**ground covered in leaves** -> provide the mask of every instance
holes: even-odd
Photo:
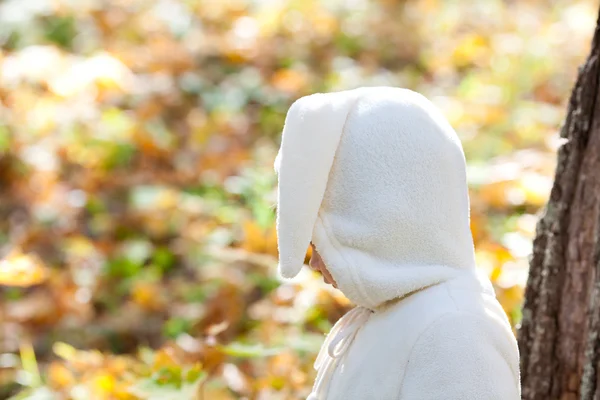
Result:
[[[552,183],[557,134],[577,68],[586,55],[596,16],[595,1],[555,1],[330,0],[229,0],[209,1],[177,0],[4,0],[0,5],[0,191],[0,398],[29,399],[301,399],[308,394],[314,374],[311,365],[325,332],[352,305],[306,270],[296,282],[281,282],[276,275],[276,237],[274,228],[275,178],[272,167],[286,110],[295,99],[309,93],[372,85],[403,86],[422,92],[442,109],[462,138],[468,161],[472,203],[472,227],[479,265],[493,280],[499,297],[513,324],[517,325],[537,212],[546,200]]]

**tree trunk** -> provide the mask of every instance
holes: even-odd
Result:
[[[558,151],[558,160],[554,184],[545,212],[538,224],[526,291],[522,325],[518,335],[521,360],[522,398],[529,400],[549,400],[600,399],[600,391],[598,363],[600,359],[600,275],[597,271],[600,266],[600,119],[599,86],[600,18],[596,28],[589,57],[579,72],[569,103],[567,116],[560,135],[565,141]]]

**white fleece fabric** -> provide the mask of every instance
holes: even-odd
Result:
[[[405,89],[377,87],[303,97],[291,107],[286,118],[281,147],[276,163],[279,179],[277,224],[280,258],[280,273],[287,278],[295,276],[302,267],[308,245],[312,240],[341,291],[358,306],[338,322],[327,339],[315,365],[319,373],[309,400],[368,399],[380,400],[447,399],[483,399],[516,400],[520,395],[517,345],[505,314],[496,300],[489,279],[476,273],[472,238],[469,227],[469,205],[464,154],[458,137],[441,113],[423,96]]]

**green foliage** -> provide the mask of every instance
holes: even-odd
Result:
[[[66,16],[51,16],[44,20],[42,20],[42,24],[44,32],[44,38],[50,42],[67,49],[72,48],[73,42],[77,34],[75,16],[68,15]]]
[[[241,358],[263,358],[272,356],[281,353],[283,349],[273,348],[269,349],[265,348],[262,344],[248,344],[238,343],[234,342],[226,346],[220,347],[224,354],[234,357]]]
[[[176,338],[182,334],[189,332],[191,327],[191,322],[185,318],[175,317],[170,319],[165,323],[163,327],[165,336],[171,338]]]

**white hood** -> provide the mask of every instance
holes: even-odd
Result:
[[[313,242],[342,292],[357,305],[372,308],[415,291],[475,271],[472,236],[469,227],[469,204],[464,153],[456,133],[438,110],[420,94],[404,89],[379,87],[307,96],[295,102],[287,114],[280,151],[275,164],[279,177],[277,224],[280,260],[280,273],[287,278],[293,278],[301,269],[309,243]]]

